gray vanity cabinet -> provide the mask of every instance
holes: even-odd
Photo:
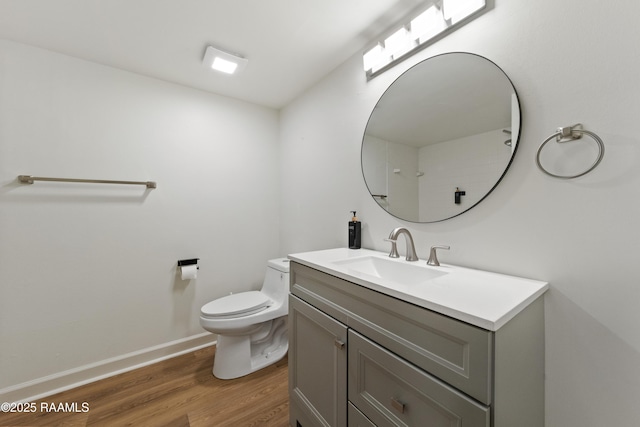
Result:
[[[290,271],[290,347],[289,352],[290,394],[290,423],[292,427],[348,426],[352,427],[395,426],[540,427],[544,425],[544,391],[543,382],[544,360],[543,303],[540,297],[497,331],[489,331],[383,294],[292,261]]]

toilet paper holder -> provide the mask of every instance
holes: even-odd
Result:
[[[196,258],[192,259],[178,260],[177,264],[178,264],[179,267],[191,265],[198,264],[198,262],[199,258]],[[199,266],[197,266],[196,267],[199,271]]]

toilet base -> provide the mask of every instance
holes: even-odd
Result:
[[[282,359],[288,351],[287,317],[284,316],[265,323],[258,331],[248,335],[218,335],[213,367],[213,375],[220,379],[232,379],[242,377],[272,364]]]

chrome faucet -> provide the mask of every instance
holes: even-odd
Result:
[[[391,253],[390,251],[389,257],[394,258],[398,258],[399,256],[397,249],[397,239],[400,234],[404,234],[406,243],[406,261],[418,261],[419,259],[416,252],[413,239],[408,229],[401,227],[393,229],[389,236],[389,238],[384,240],[391,242],[392,244]]]
[[[436,266],[440,266],[440,264],[438,260],[436,250],[438,249],[442,249],[449,250],[451,246],[432,246],[430,250],[430,254],[429,258],[427,262],[428,265]]]

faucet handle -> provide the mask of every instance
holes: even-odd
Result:
[[[391,242],[392,244],[391,250],[388,256],[392,258],[399,258],[399,254],[397,250],[397,239],[386,238],[384,241]]]
[[[429,258],[427,262],[428,265],[436,266],[440,266],[440,264],[437,257],[437,253],[436,250],[438,249],[442,249],[449,250],[451,246],[439,245],[435,245],[437,246],[432,246],[430,250],[430,254]]]

